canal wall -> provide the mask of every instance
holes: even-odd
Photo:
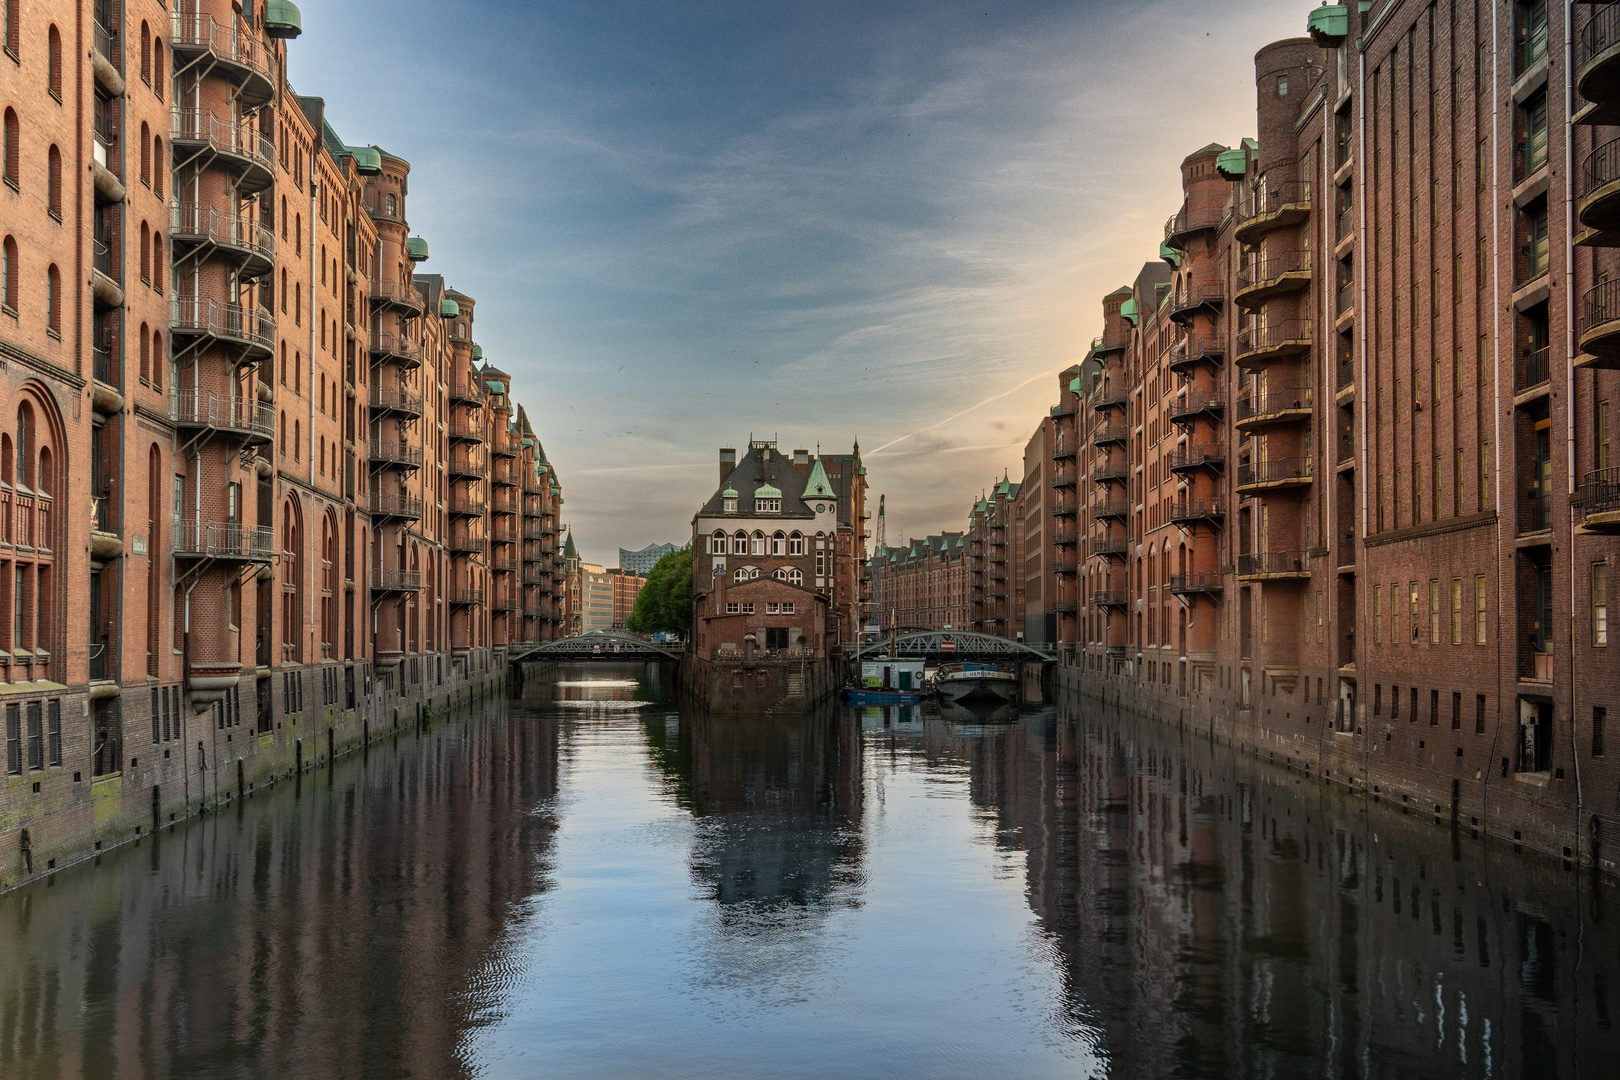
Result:
[[[1235,688],[1183,692],[1178,684],[1151,682],[1131,674],[1064,665],[1056,673],[1057,691],[1122,709],[1133,716],[1196,731],[1264,760],[1293,769],[1377,801],[1399,806],[1441,824],[1488,836],[1610,874],[1620,873],[1620,825],[1613,812],[1617,793],[1582,792],[1578,775],[1517,773],[1509,765],[1515,748],[1498,723],[1442,720],[1447,710],[1406,710],[1407,717],[1368,717],[1366,701],[1348,697],[1342,705],[1332,690],[1305,680],[1297,687],[1266,680],[1246,694]],[[1401,757],[1392,752],[1399,737]]]
[[[64,768],[50,768],[42,778],[10,777],[0,802],[0,893],[16,888],[145,835],[225,805],[263,786],[327,764],[334,758],[437,717],[507,695],[505,649],[408,656],[387,674],[378,674],[366,663],[250,670],[208,712],[169,708],[156,687],[148,695],[122,687],[117,697],[97,699],[121,709],[125,731],[142,731],[150,718],[151,742],[125,742],[122,770],[110,775],[93,777]],[[74,716],[73,710],[92,711],[89,696],[64,694],[57,707]]]
[[[835,696],[841,687],[836,664],[828,659],[787,658],[744,659],[715,661],[687,655],[680,663],[679,682],[682,698],[713,714],[752,713],[799,714],[810,710]]]

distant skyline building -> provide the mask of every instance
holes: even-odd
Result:
[[[619,568],[626,573],[642,577],[646,577],[659,560],[666,555],[678,550],[677,545],[670,543],[652,544],[638,550],[619,548]]]

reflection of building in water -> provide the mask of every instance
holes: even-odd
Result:
[[[839,889],[858,877],[862,860],[860,742],[858,722],[842,710],[797,717],[728,717],[692,715],[685,719],[673,755],[665,749],[659,764],[677,774],[677,799],[693,813],[698,827],[692,857],[692,874],[723,908],[740,904],[764,910],[783,906],[820,907],[837,901]]]
[[[1042,712],[1011,728],[961,735],[930,725],[929,757],[967,761],[973,802],[994,815],[1000,842],[1026,849],[1029,904],[1062,951],[1070,1019],[1105,1031],[1112,1076],[1351,1075],[1599,1075],[1620,1048],[1616,975],[1615,884],[1564,872],[1555,863],[1481,845],[1465,835],[1450,843],[1396,805],[1363,803],[1166,729],[1069,720]]]
[[[518,976],[511,922],[520,900],[547,887],[541,873],[555,824],[534,809],[556,793],[558,750],[555,722],[511,723],[495,715],[436,726],[418,742],[403,740],[397,753],[382,746],[329,772],[306,774],[295,800],[285,786],[238,803],[237,808],[57,875],[53,883],[0,897],[0,1075],[36,1075],[13,1055],[38,1063],[39,1075],[124,1075],[461,1076],[458,1039],[471,1025],[487,1021]]]

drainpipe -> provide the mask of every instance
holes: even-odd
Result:
[[[1573,170],[1573,125],[1570,121],[1573,107],[1573,0],[1565,0],[1564,34],[1565,196],[1566,218],[1566,264],[1565,275],[1567,356],[1570,360],[1564,366],[1566,388],[1565,405],[1567,440],[1567,491],[1572,496],[1576,490],[1575,419],[1575,379],[1572,360],[1576,354],[1575,273],[1574,229],[1575,225]],[[1576,569],[1573,506],[1567,517],[1570,590],[1568,652],[1571,714],[1569,728],[1576,793],[1573,850],[1576,865],[1580,861],[1581,825],[1584,809],[1583,786],[1575,726],[1576,675],[1575,668],[1576,613]]]
[[[1502,304],[1501,289],[1501,210],[1495,205],[1493,196],[1491,223],[1492,232],[1493,308],[1492,370],[1495,480],[1494,507],[1498,515],[1496,534],[1499,542],[1501,533],[1502,446],[1501,438],[1500,350]],[[1502,671],[1504,628],[1503,600],[1507,597],[1505,568],[1499,556],[1497,566],[1498,588],[1498,607],[1496,645],[1498,692],[1498,719],[1493,728],[1490,758],[1483,773],[1482,812],[1485,838],[1488,844],[1490,825],[1488,813],[1489,782],[1496,767],[1496,751],[1501,731],[1501,708],[1504,686]],[[1492,156],[1492,193],[1500,191],[1500,134],[1502,104],[1497,90],[1499,85],[1498,67],[1500,52],[1500,13],[1493,3],[1492,8],[1491,90],[1492,104],[1491,144]]]
[[[1368,531],[1369,452],[1371,441],[1368,431],[1369,402],[1365,399],[1370,390],[1367,355],[1366,313],[1368,301],[1367,268],[1367,196],[1366,173],[1365,58],[1364,52],[1357,47],[1357,87],[1354,106],[1357,116],[1356,170],[1359,178],[1357,196],[1358,231],[1356,256],[1359,262],[1357,311],[1355,318],[1359,348],[1359,392],[1362,396],[1357,409],[1360,432],[1357,449],[1357,473],[1361,489],[1361,534],[1366,535]],[[1353,714],[1350,722],[1362,728],[1363,774],[1363,796],[1369,796],[1370,756],[1375,735],[1365,730],[1369,725],[1357,724],[1358,717]],[[1366,707],[1361,690],[1358,666],[1357,707],[1364,712]]]

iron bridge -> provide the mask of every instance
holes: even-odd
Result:
[[[507,661],[512,664],[540,661],[570,662],[589,661],[679,661],[684,651],[681,646],[653,642],[651,638],[630,632],[593,630],[574,637],[530,645],[517,645],[510,647]]]
[[[896,635],[892,640],[895,658],[948,662],[952,660],[984,661],[989,660],[1008,660],[1030,662],[1056,663],[1057,657],[1023,642],[992,635],[954,631],[921,631]],[[891,638],[864,643],[850,655],[856,661],[889,656]]]

